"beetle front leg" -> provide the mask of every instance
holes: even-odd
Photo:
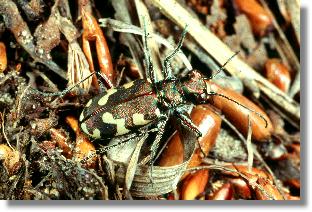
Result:
[[[186,114],[184,110],[182,112],[182,109],[178,108],[176,108],[174,112],[174,114],[182,121],[182,125],[183,124],[191,130],[196,133],[197,138],[201,137],[202,135],[202,134],[197,127],[192,121],[189,115]]]
[[[206,155],[199,142],[199,138],[203,135],[202,134],[195,124],[192,121],[189,115],[182,109],[178,107],[177,107],[174,113],[180,119],[182,123],[183,124],[195,133],[197,137],[197,140],[198,146],[204,156],[205,158],[206,156]]]

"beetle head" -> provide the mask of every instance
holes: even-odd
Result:
[[[204,103],[206,102],[208,98],[208,94],[207,87],[204,76],[198,71],[196,70],[192,70],[184,77],[181,80],[182,85],[182,89],[187,99],[188,99],[197,104],[200,103]]]

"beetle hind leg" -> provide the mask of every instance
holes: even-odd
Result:
[[[87,80],[88,79],[95,74],[93,73],[95,72],[92,73],[77,83],[63,90],[64,91],[50,93],[46,92],[40,91],[34,88],[30,88],[31,92],[35,93],[33,94],[38,94],[43,96],[46,97],[54,97],[54,96],[58,97],[62,97],[69,93],[71,91],[76,87]]]
[[[108,151],[113,148],[117,147],[128,142],[129,142],[133,141],[131,140],[138,136],[138,133],[132,133],[123,136],[119,136],[118,138],[118,142],[111,145],[105,146],[102,148],[96,150],[92,152],[84,158],[81,161],[82,164],[85,164],[89,160],[98,154],[102,154]],[[144,133],[139,134],[140,135]]]

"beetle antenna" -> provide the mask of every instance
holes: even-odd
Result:
[[[212,79],[222,71],[225,70],[225,66],[237,55],[239,55],[237,54],[241,51],[239,51],[235,52],[222,66],[217,70],[217,72],[208,78],[203,77],[205,78],[204,79],[208,80]]]
[[[224,98],[228,100],[229,101],[231,101],[244,108],[251,112],[255,113],[258,116],[265,122],[265,128],[267,128],[268,124],[268,123],[264,116],[258,112],[249,108],[246,106],[233,99],[232,99],[225,95],[216,93],[214,92],[209,92],[208,95],[210,95],[219,96]]]
[[[85,78],[83,79],[79,82],[78,83],[67,88],[62,91],[59,92],[49,93],[37,90],[38,89],[30,88],[34,93],[36,93],[42,95],[46,97],[59,96],[63,96],[69,92],[77,86],[85,81],[90,77],[96,73],[94,72],[93,72]]]

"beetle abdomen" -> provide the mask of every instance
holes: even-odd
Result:
[[[88,102],[80,117],[81,127],[84,132],[94,138],[101,138],[105,137],[108,138],[120,135],[124,135],[132,130],[137,129],[155,120],[161,114],[157,106],[157,98],[155,93],[154,93],[150,83],[144,80],[137,80],[119,87],[111,89],[104,93],[95,97]]]

